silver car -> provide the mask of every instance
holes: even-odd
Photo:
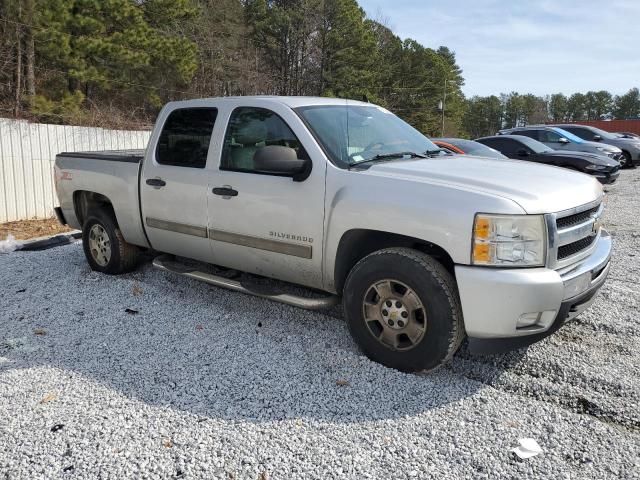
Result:
[[[561,125],[554,125],[575,135],[585,140],[613,146],[620,148],[624,156],[623,167],[632,167],[640,163],[640,138],[626,138],[618,134],[612,133],[606,131],[592,126],[573,124],[565,124]]]
[[[574,134],[555,126],[539,125],[533,125],[535,126],[519,127],[498,131],[499,135],[507,134],[514,135],[521,135],[529,137],[543,143],[554,150],[567,151],[577,151],[588,152],[607,156],[622,163],[624,161],[624,157],[620,148],[614,146],[591,141],[586,141]]]

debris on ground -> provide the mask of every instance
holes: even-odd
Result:
[[[17,250],[20,245],[15,239],[14,235],[8,234],[6,239],[0,242],[0,254],[4,254],[13,252],[13,251]]]
[[[60,225],[56,218],[50,218],[46,219],[34,219],[0,223],[0,238],[5,238],[8,234],[19,240],[24,240],[41,237],[54,235],[72,231],[71,227]]]
[[[521,459],[527,459],[542,453],[542,449],[535,439],[529,438],[523,438],[518,441],[519,446],[511,450]]]
[[[40,400],[40,404],[45,404],[55,400],[57,397],[54,392],[49,392]]]

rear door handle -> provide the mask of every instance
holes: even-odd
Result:
[[[146,184],[155,187],[160,188],[158,187],[163,187],[167,184],[166,183],[165,181],[159,178],[152,178],[146,180]]]
[[[238,191],[229,186],[225,186],[221,187],[216,187],[212,189],[213,194],[222,196],[227,198],[234,197],[238,195]]]

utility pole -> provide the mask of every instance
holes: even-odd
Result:
[[[442,126],[441,137],[444,137],[445,121],[445,107],[446,103],[447,83],[447,79],[445,76],[444,84],[444,88],[442,106]]]

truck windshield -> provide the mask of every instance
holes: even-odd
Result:
[[[379,106],[346,105],[327,105],[300,107],[296,110],[309,127],[332,161],[339,166],[348,167],[364,162],[400,159],[410,157],[415,158],[430,154],[440,154],[440,149],[425,136],[390,112]]]

